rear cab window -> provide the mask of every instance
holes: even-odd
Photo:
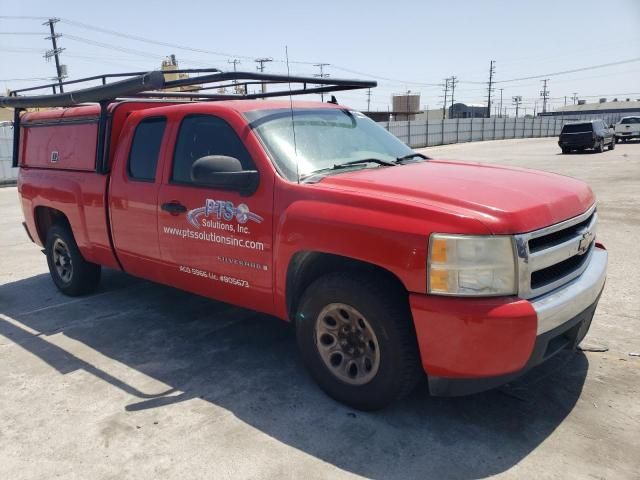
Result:
[[[224,120],[218,117],[210,115],[192,115],[184,118],[181,123],[176,143],[171,178],[171,183],[191,184],[191,167],[196,160],[202,157],[212,155],[219,155],[233,157],[239,160],[244,170],[253,170],[255,167],[248,151],[242,141],[231,126]]]
[[[166,118],[162,117],[155,117],[142,120],[136,127],[129,155],[127,166],[127,173],[130,180],[151,182],[155,181],[157,165],[163,137],[166,125]]]
[[[620,123],[623,124],[635,124],[640,123],[640,117],[625,117],[627,118],[623,118]]]

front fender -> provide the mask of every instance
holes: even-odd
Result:
[[[292,202],[279,216],[275,226],[274,259],[275,304],[280,315],[286,316],[286,285],[287,271],[293,256],[300,252],[317,252],[338,255],[375,265],[388,271],[397,277],[408,292],[426,293],[426,269],[428,238],[432,231],[450,231],[458,218],[450,213],[436,210],[428,212],[421,206],[410,204],[383,207],[377,201],[347,202],[336,199],[329,202],[317,199],[308,199]],[[473,223],[473,230],[486,232],[486,228],[475,219],[466,218],[457,223],[457,230],[467,223]]]

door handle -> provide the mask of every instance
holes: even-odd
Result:
[[[172,201],[172,202],[165,203],[161,205],[161,209],[168,212],[172,215],[178,215],[187,211],[186,207],[180,203],[176,201]]]

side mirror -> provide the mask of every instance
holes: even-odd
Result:
[[[225,156],[212,155],[198,158],[193,164],[191,170],[191,178],[194,183],[198,185],[227,190],[236,191],[245,196],[251,195],[256,191],[259,184],[259,172],[256,170],[243,170],[240,161],[233,157]]]
[[[609,128],[614,129],[615,127],[615,125],[614,124],[610,124],[609,127]]]

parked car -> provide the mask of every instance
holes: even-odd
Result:
[[[627,117],[623,117],[615,126],[615,138],[616,142],[623,141],[621,142],[626,142],[627,140],[640,138],[640,116],[629,116]]]
[[[615,141],[613,129],[606,125],[602,119],[582,122],[572,123],[565,124],[561,131],[558,143],[564,155],[574,150],[581,151],[587,149],[593,149],[600,154],[606,146],[612,151],[615,147]]]
[[[605,283],[608,253],[595,237],[598,216],[594,192],[584,182],[561,175],[491,165],[431,159],[417,153],[361,113],[335,103],[254,100],[262,94],[246,95],[245,100],[219,101],[208,93],[162,91],[151,95],[146,77],[135,77],[126,88],[114,84],[39,98],[15,96],[0,98],[0,105],[26,108],[38,104],[65,106],[94,98],[100,104],[18,114],[15,160],[21,166],[18,187],[28,235],[44,249],[53,283],[66,295],[83,295],[98,288],[102,266],[281,318],[295,324],[298,347],[311,375],[331,397],[359,409],[378,409],[409,393],[426,375],[432,395],[463,395],[503,384],[565,349],[574,349],[587,333]],[[251,79],[287,84],[288,77],[234,72],[222,74],[220,81]],[[187,80],[165,81],[158,71],[154,87],[169,89],[187,84]],[[200,75],[192,82],[206,86],[216,75]],[[333,79],[303,78],[306,84],[339,82]],[[105,100],[117,92],[124,97],[145,96],[134,100]],[[207,101],[185,102],[185,95]]]

